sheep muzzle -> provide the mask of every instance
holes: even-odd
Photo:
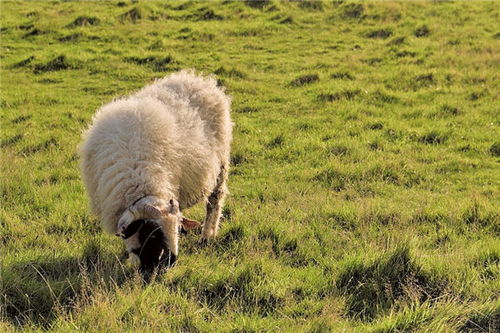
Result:
[[[169,247],[165,233],[157,221],[153,220],[143,220],[139,221],[135,221],[132,225],[140,225],[137,231],[140,247],[131,251],[138,256],[140,260],[140,270],[144,272],[151,272],[156,268],[167,268],[173,265],[177,259],[177,256]]]

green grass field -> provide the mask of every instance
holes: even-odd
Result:
[[[136,332],[497,332],[500,328],[500,5],[494,1],[372,2],[272,1],[250,2],[148,2],[144,1],[82,2],[1,2],[1,79],[0,330]],[[182,237],[178,265],[146,285],[137,273],[125,266],[125,250],[119,238],[102,233],[97,219],[90,214],[78,166],[77,145],[95,110],[116,97],[126,95],[158,78],[186,67],[215,76],[233,98],[232,115],[235,124],[228,198],[218,239],[204,248],[198,245],[199,233]],[[202,221],[204,209],[201,205],[184,214]]]

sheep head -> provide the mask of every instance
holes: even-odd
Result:
[[[150,272],[157,267],[168,267],[174,264],[178,255],[178,248],[179,230],[188,230],[201,226],[199,222],[187,219],[183,217],[179,209],[179,203],[175,200],[170,200],[167,204],[164,200],[149,196],[140,200],[134,204],[123,213],[118,223],[118,231],[117,235],[125,239],[137,235],[139,247],[131,250],[131,256],[136,255],[140,260],[140,266],[141,270]]]

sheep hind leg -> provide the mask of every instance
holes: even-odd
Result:
[[[221,165],[220,172],[218,176],[216,185],[213,191],[208,198],[206,206],[206,217],[203,226],[201,241],[202,243],[207,241],[216,237],[218,231],[218,227],[221,216],[222,208],[227,191],[226,185],[228,174],[228,169],[226,165]]]

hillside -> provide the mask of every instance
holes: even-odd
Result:
[[[294,332],[497,332],[500,328],[500,79],[500,6],[493,1],[366,2],[276,1],[170,2],[131,1],[89,2],[0,2],[1,117],[0,294],[0,331],[50,331]],[[235,124],[228,197],[218,240],[205,247],[198,246],[199,233],[182,237],[179,260],[175,267],[146,285],[132,269],[124,266],[126,252],[120,239],[103,233],[90,211],[79,174],[77,148],[81,133],[98,107],[184,67],[215,76],[232,97],[232,116]],[[202,221],[204,208],[200,204],[184,214]]]

